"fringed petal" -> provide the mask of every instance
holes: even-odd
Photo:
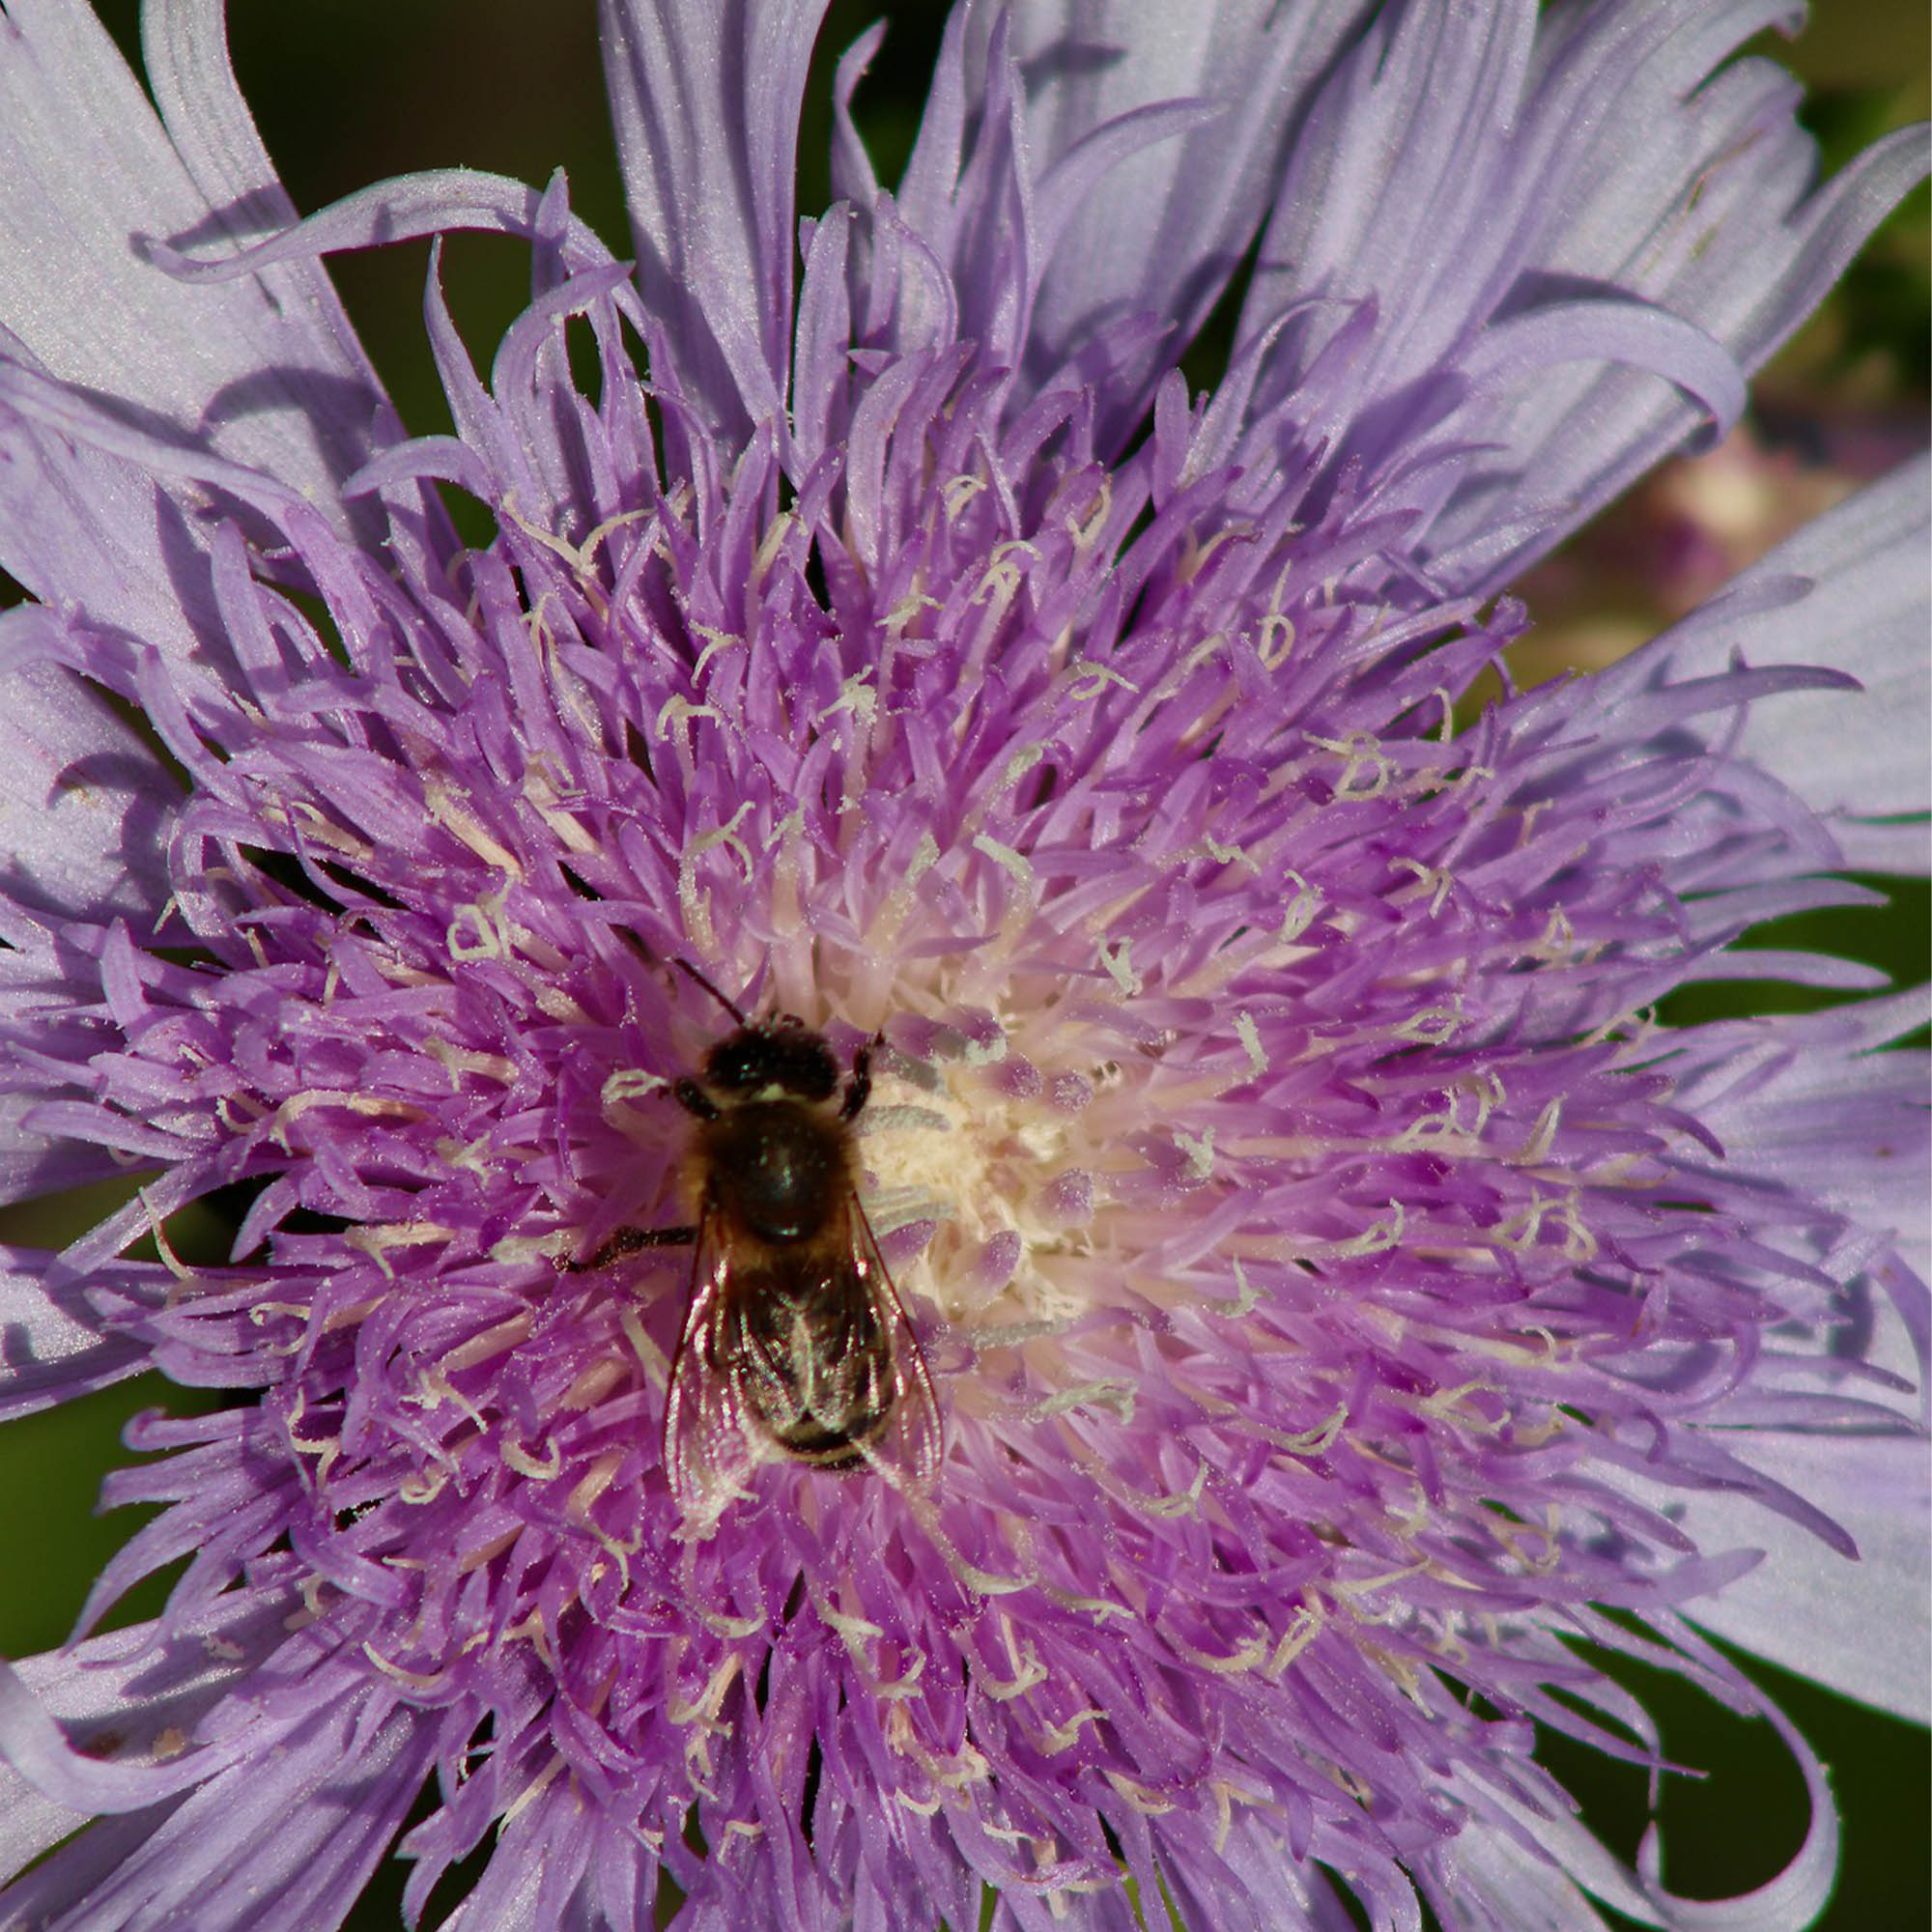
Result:
[[[397,432],[380,385],[321,270],[301,264],[213,290],[191,288],[154,272],[146,242],[186,237],[231,248],[286,220],[288,204],[232,83],[217,6],[196,0],[148,9],[149,48],[165,126],[90,9],[66,0],[14,0],[0,24],[0,325],[56,378],[99,391],[238,463],[269,469],[342,519],[338,482]]]
[[[1441,1857],[1426,1869],[1423,1883],[1429,1903],[1449,1932],[1604,1932],[1604,1920],[1563,1867],[1524,1845],[1517,1835],[1482,1819],[1472,1819],[1463,1824]]]
[[[1423,519],[1432,579],[1447,589],[1494,590],[1707,419],[1722,423],[1737,403],[1739,373],[1755,368],[1813,306],[1881,216],[1924,171],[1923,140],[1911,132],[1882,142],[1822,190],[1812,192],[1813,149],[1792,118],[1793,88],[1769,63],[1742,61],[1709,76],[1734,45],[1785,11],[1751,0],[1722,8],[1598,6],[1540,16],[1516,0],[1498,0],[1468,14],[1413,8],[1386,14],[1337,66],[1297,142],[1242,315],[1241,337],[1252,342],[1287,320],[1253,405],[1333,466],[1352,461],[1383,473],[1382,490]],[[1526,330],[1553,333],[1562,359],[1510,368],[1503,344]],[[1570,307],[1616,323],[1597,334],[1558,324]],[[1673,330],[1641,326],[1647,311],[1676,319]]]
[[[1026,76],[1030,163],[1038,179],[1100,130],[1126,130],[1131,116],[1162,103],[1198,102],[1210,113],[1197,125],[1137,140],[1094,182],[1043,261],[1023,370],[1026,387],[1037,391],[1067,371],[1094,380],[1090,361],[1096,333],[1131,315],[1153,317],[1165,329],[1158,347],[1109,370],[1095,444],[1111,457],[1137,429],[1151,404],[1153,385],[1197,331],[1237,268],[1276,193],[1285,158],[1316,82],[1366,11],[1359,0],[1332,0],[1289,10],[1251,0],[1164,10],[1156,21],[1131,0],[1095,5],[1050,0],[1014,9],[1014,55]],[[966,71],[981,71],[990,7],[973,15],[982,50]],[[954,266],[965,276],[982,271],[969,259]]]
[[[710,431],[731,441],[783,412],[792,330],[793,198],[798,119],[811,49],[826,0],[600,0],[606,71],[638,257],[636,275],[647,308],[662,324],[670,372]]]
[[[1745,754],[1791,786],[1830,824],[1850,867],[1922,874],[1932,861],[1932,832],[1924,818],[1932,805],[1932,657],[1924,647],[1932,613],[1932,554],[1927,520],[1932,516],[1932,468],[1920,457],[1825,513],[1744,573],[1719,601],[1660,642],[1684,670],[1716,670],[1733,651],[1754,665],[1810,664],[1851,674],[1863,689],[1852,696],[1822,690],[1784,696],[1753,708],[1741,742]]]
[[[155,1506],[83,1609],[179,1564],[158,1622],[0,1675],[0,1749],[21,1781],[13,1916],[81,1929],[331,1925],[431,1775],[408,1912],[487,1846],[463,1932],[644,1923],[668,1878],[695,1931],[878,1932],[943,1920],[1123,1932],[1163,1895],[1200,1932],[1417,1925],[1430,1891],[1458,1928],[1593,1932],[1584,1897],[1673,1928],[1796,1927],[1829,1889],[1836,1830],[1821,1771],[1795,1742],[1814,1816],[1792,1870],[1742,1901],[1688,1903],[1608,1856],[1533,1753],[1539,1725],[1662,1775],[1658,1728],[1593,1658],[1634,1655],[1749,1713],[1763,1702],[1684,1616],[1754,1620],[1766,1548],[1800,1605],[1874,1558],[1921,1579],[1924,1552],[1890,1543],[1918,1479],[1863,1449],[1920,1438],[1932,1312],[1914,1259],[1923,1063],[1882,1047],[1919,1010],[1884,998],[1787,1020],[1671,1029],[1654,1011],[1762,919],[1870,899],[1760,713],[1841,703],[1887,660],[1782,647],[1815,585],[1873,575],[1857,622],[1906,610],[1903,510],[1870,546],[1841,529],[1623,667],[1464,706],[1526,617],[1445,588],[1531,550],[1684,409],[1734,410],[1739,368],[1863,215],[1805,203],[1780,254],[1801,145],[1765,69],[1696,87],[1762,9],[1506,3],[1308,14],[1301,34],[1233,3],[1113,64],[1068,37],[1143,32],[1124,7],[959,12],[899,195],[877,187],[838,107],[842,208],[810,231],[794,324],[788,172],[814,4],[606,4],[644,297],[550,187],[452,172],[393,183],[231,252],[252,228],[153,244],[156,275],[215,304],[341,247],[472,226],[529,238],[533,299],[484,368],[455,331],[432,265],[427,322],[455,433],[376,451],[352,480],[391,511],[384,547],[273,463],[71,382],[17,342],[0,366],[0,548],[56,606],[7,623],[8,671],[62,707],[22,737],[21,809],[117,744],[67,680],[137,707],[167,770],[165,899],[127,771],[99,817],[23,831],[35,876],[0,903],[0,1180],[20,1189],[145,1162],[139,1194],[5,1288],[22,1405],[141,1366],[251,1396],[191,1418],[136,1417],[105,1501]],[[842,1243],[798,1306],[723,1211],[735,1108],[814,1134]],[[204,0],[153,12],[159,77],[196,181],[272,195]],[[1167,362],[1278,167],[1280,194],[1230,380],[1198,404]],[[479,496],[496,527],[466,553],[396,507],[438,477]],[[208,1195],[237,1211],[229,1266],[181,1263],[169,1219]],[[1893,1599],[1856,1587],[1824,1645],[1840,1673]],[[1843,992],[1870,976],[1819,954],[1765,952],[1752,967]],[[1680,152],[1654,168],[1617,114],[1626,73]],[[857,1347],[814,1340],[818,1304],[858,1298]],[[755,1044],[799,1072],[751,1092],[730,1071]],[[796,1455],[802,1413],[853,1466]],[[688,1413],[724,1446],[694,1477]]]

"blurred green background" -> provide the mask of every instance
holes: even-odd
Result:
[[[1761,379],[1751,421],[1724,449],[1656,478],[1523,585],[1540,621],[1516,668],[1526,679],[1603,661],[1650,635],[1785,531],[1927,440],[1927,198],[1922,188],[1886,226],[1831,303]],[[422,167],[471,165],[540,183],[562,166],[578,212],[623,256],[630,244],[601,96],[593,0],[468,0],[461,7],[415,0],[232,0],[231,30],[241,78],[298,207],[310,211],[380,178]],[[193,1401],[149,1378],[0,1433],[0,1545],[16,1552],[0,1577],[0,1654],[20,1657],[61,1642],[101,1563],[136,1526],[137,1513],[91,1514],[101,1472],[123,1459],[118,1432],[136,1409]],[[1667,1782],[1662,1815],[1670,1885],[1695,1897],[1729,1895],[1773,1877],[1801,1841],[1805,1803],[1798,1775],[1764,1725],[1729,1719],[1668,1679],[1619,1668],[1662,1720],[1665,1752],[1711,1775]],[[1927,1735],[1755,1663],[1750,1671],[1801,1725],[1831,1768],[1846,1817],[1841,1887],[1822,1924],[1836,1932],[1901,1932],[1929,1923]],[[1806,35],[1762,43],[1813,89],[1806,118],[1833,167],[1885,129],[1924,116],[1927,104],[1927,24],[1921,0],[1819,0]],[[824,206],[830,60],[881,14],[892,31],[858,102],[861,126],[888,183],[910,147],[944,12],[929,0],[867,5],[834,0],[802,143],[801,211]],[[351,311],[411,429],[423,434],[449,427],[419,323],[427,248],[420,244],[334,259]],[[1889,911],[1821,915],[1762,934],[1761,943],[1807,945],[1871,959],[1906,984],[1927,978],[1928,897],[1921,883],[1896,890]],[[458,237],[449,248],[448,278],[456,317],[480,362],[527,297],[526,253],[510,242]],[[1616,1850],[1633,1857],[1647,1816],[1643,1777],[1552,1738],[1545,1754]],[[0,1237],[58,1245],[100,1209],[73,1199],[0,1213]],[[1811,1003],[1798,992],[1735,986],[1685,997],[1675,1017]],[[392,1867],[351,1921],[359,1929],[399,1924],[400,1874]],[[125,48],[136,49],[134,0],[114,0],[100,10]],[[155,1614],[165,1591],[156,1583],[129,1598],[115,1622]],[[1196,383],[1211,380],[1218,344],[1208,341],[1187,364]],[[212,1224],[186,1244],[217,1259],[221,1232]]]

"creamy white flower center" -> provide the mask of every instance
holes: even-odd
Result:
[[[869,1104],[859,1122],[868,1216],[889,1253],[930,1226],[930,1238],[898,1271],[901,1287],[934,1302],[949,1321],[974,1329],[1064,1321],[1087,1305],[1075,1259],[1091,1251],[1098,1168],[1109,1158],[1094,1132],[1094,1079],[1089,1074],[1036,1066],[1008,1054],[997,1035],[988,1044],[944,1042],[924,1061],[895,1053],[880,1057]]]

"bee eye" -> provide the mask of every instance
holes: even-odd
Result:
[[[732,1095],[749,1094],[767,1086],[802,1099],[817,1102],[829,1099],[838,1090],[839,1066],[822,1037],[811,1031],[795,1015],[782,1015],[771,1022],[744,1028],[726,1037],[711,1049],[704,1064],[704,1082],[718,1092]]]

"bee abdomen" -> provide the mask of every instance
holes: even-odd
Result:
[[[834,1469],[853,1466],[864,1460],[864,1446],[880,1433],[886,1418],[881,1414],[864,1418],[861,1423],[842,1429],[828,1429],[810,1418],[788,1433],[772,1435],[774,1442],[790,1456],[819,1467]]]

